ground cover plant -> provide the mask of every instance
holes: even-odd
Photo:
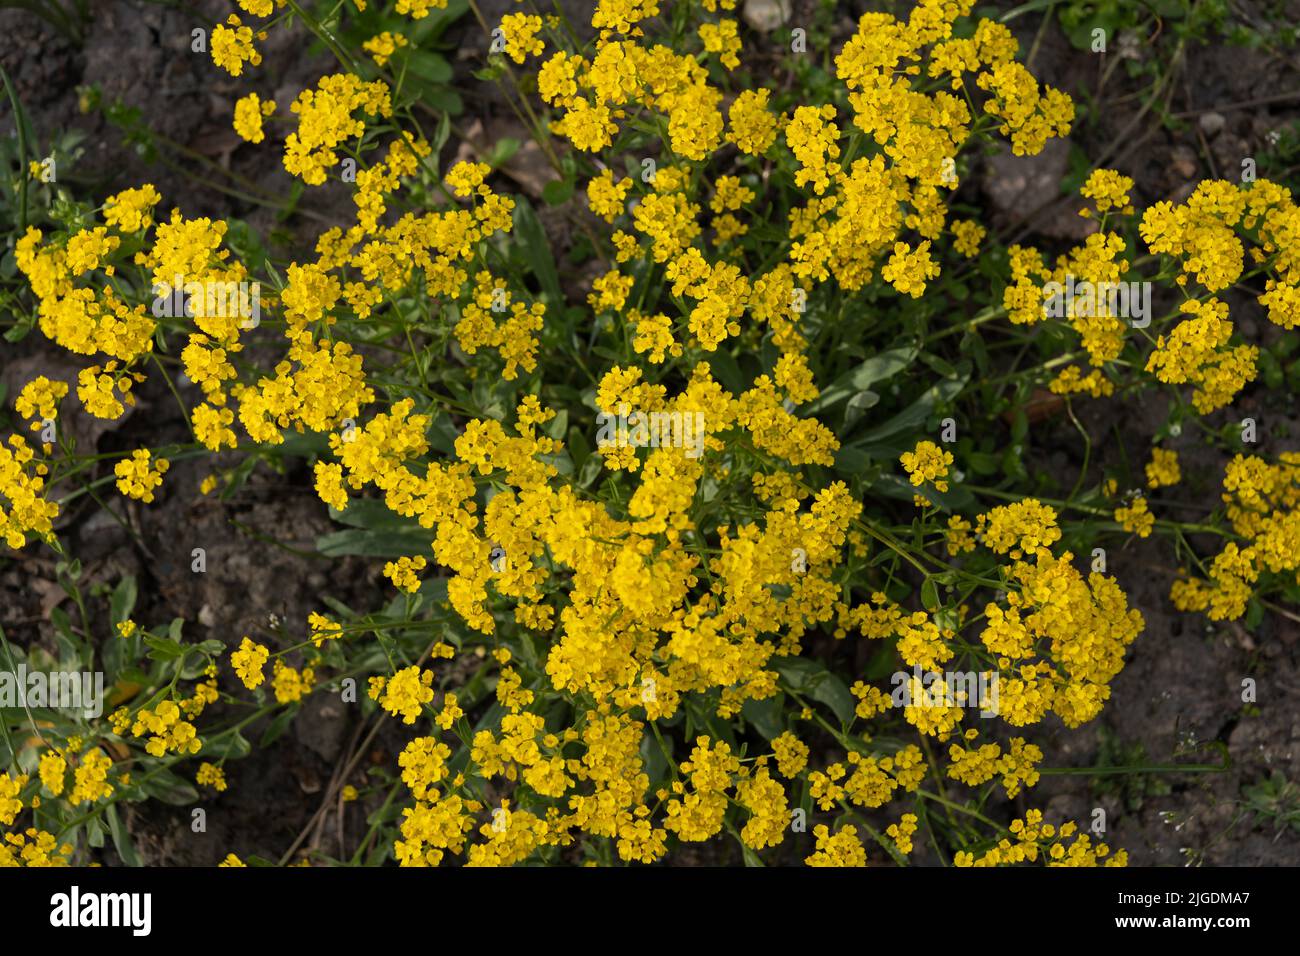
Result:
[[[445,865],[1119,865],[1160,854],[1114,837],[1115,817],[1193,803],[1200,782],[1233,772],[1232,733],[1282,703],[1300,595],[1300,458],[1287,424],[1300,305],[1300,226],[1286,136],[1209,160],[1217,173],[1152,196],[1114,158],[1066,146],[1119,68],[1137,119],[1180,127],[1170,103],[1189,51],[1224,36],[1250,49],[1267,31],[1213,4],[877,3],[842,27],[836,5],[601,0],[593,5],[241,0],[229,9],[169,12],[170,51],[226,98],[215,152],[188,146],[88,74],[76,105],[163,177],[102,185],[78,180],[85,141],[34,125],[22,72],[7,67],[0,298],[6,369],[0,475],[1,566],[37,606],[13,599],[0,624],[0,864]],[[1231,714],[1208,739],[1185,733],[1163,753],[1106,737],[1083,757],[1069,748],[1121,703],[1121,673],[1174,612],[1251,651],[1246,662],[1205,664]],[[1240,781],[1201,846],[1176,850],[1192,863],[1236,830],[1294,847],[1296,804],[1286,761]],[[1012,222],[971,184],[1063,149],[1070,155],[1041,209]],[[1048,32],[1100,67],[1096,84],[1071,94],[1031,68]],[[25,4],[52,43],[83,44],[95,21],[75,4]],[[241,788],[293,807],[260,829],[230,803]],[[1175,710],[1200,691],[1163,683]]]

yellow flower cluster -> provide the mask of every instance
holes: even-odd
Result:
[[[224,792],[228,785],[222,768],[207,762],[202,762],[198,768],[195,780],[198,785],[210,787],[217,792]]]
[[[408,42],[405,36],[399,33],[395,34],[388,31],[384,31],[365,42],[362,46],[365,51],[369,53],[377,66],[384,67],[397,50],[407,46]]]
[[[253,43],[255,39],[265,39],[266,35],[263,31],[255,34],[251,27],[245,26],[238,15],[230,14],[225,23],[216,25],[213,29],[211,39],[211,55],[214,63],[234,76],[241,76],[246,62],[254,66],[259,66],[263,59]]]
[[[418,573],[427,566],[427,561],[423,556],[409,557],[400,557],[396,562],[387,562],[384,566],[383,572],[393,583],[400,590],[411,593],[419,590],[420,584]]]
[[[904,453],[899,459],[907,473],[912,487],[919,487],[928,482],[932,483],[937,491],[942,492],[948,491],[947,477],[949,472],[949,467],[954,461],[952,454],[930,441],[924,440],[917,444],[913,451]],[[926,499],[918,494],[917,499],[918,504],[925,503]]]
[[[1079,832],[1076,824],[1067,821],[1058,827],[1044,823],[1042,811],[1029,809],[1023,818],[1013,821],[1010,827],[1010,838],[1003,838],[992,848],[977,858],[970,852],[959,852],[954,858],[954,865],[961,867],[984,867],[1034,862],[1043,856],[1049,866],[1094,867],[1098,866],[1119,867],[1127,866],[1127,854],[1123,849],[1112,855],[1106,843],[1093,844],[1088,834]]]
[[[0,532],[9,547],[16,549],[23,547],[29,533],[45,538],[52,534],[53,521],[60,511],[56,502],[45,500],[45,476],[48,470],[45,464],[36,460],[34,451],[20,435],[10,435],[7,444],[0,443]]]
[[[1104,215],[1113,209],[1119,210],[1122,214],[1131,215],[1134,211],[1130,203],[1129,195],[1135,183],[1132,179],[1113,170],[1103,169],[1095,169],[1080,189],[1081,195],[1092,200],[1098,214]],[[1086,217],[1091,214],[1086,208],[1080,213]]]
[[[233,124],[235,131],[242,139],[255,144],[264,141],[263,119],[275,111],[276,105],[273,100],[262,101],[256,92],[248,94],[237,101],[235,105]]]
[[[269,649],[254,642],[246,636],[241,639],[240,645],[231,655],[232,666],[240,680],[250,689],[256,689],[264,680],[264,668],[269,656]]]
[[[1126,598],[1114,579],[1093,571],[1086,580],[1073,566],[1069,551],[1057,557],[1041,545],[1033,554],[1033,562],[1018,559],[1009,570],[1009,577],[1019,588],[1006,594],[1006,607],[991,602],[985,607],[986,624],[980,640],[997,659],[1001,675],[998,691],[1000,718],[1017,727],[1040,721],[1048,711],[1056,713],[1067,726],[1074,727],[1095,718],[1110,695],[1109,683],[1122,669],[1124,652],[1145,626],[1140,611],[1128,607]]]
[[[153,459],[150,451],[146,449],[136,449],[130,459],[123,459],[115,465],[114,472],[117,477],[116,487],[124,495],[150,503],[154,500],[154,490],[161,485],[163,476],[169,468],[169,461],[163,458]]]
[[[1226,466],[1222,497],[1230,522],[1240,541],[1228,541],[1210,563],[1207,579],[1189,578],[1175,582],[1170,595],[1178,609],[1204,612],[1212,620],[1235,620],[1244,614],[1257,582],[1265,574],[1295,581],[1300,570],[1300,453],[1283,451],[1275,465],[1258,456],[1237,455]]]
[[[197,717],[208,701],[206,697],[199,697],[178,703],[169,699],[162,701],[151,709],[142,709],[135,714],[130,730],[132,737],[148,737],[145,750],[154,757],[161,757],[170,752],[181,754],[193,754],[198,752],[202,745],[194,725],[183,716]]]
[[[1137,495],[1128,504],[1118,507],[1115,511],[1114,517],[1124,530],[1135,533],[1141,539],[1149,536],[1154,526],[1154,517],[1150,512],[1145,497]]]
[[[67,382],[52,381],[43,376],[38,376],[23,387],[15,401],[15,409],[20,416],[33,419],[32,431],[41,430],[43,421],[56,419],[58,402],[69,392]]]
[[[52,867],[67,866],[74,849],[71,844],[59,844],[55,835],[36,828],[29,828],[22,832],[6,833],[0,845],[0,867]]]
[[[298,116],[297,129],[285,139],[284,165],[286,170],[310,185],[320,185],[325,182],[327,171],[339,163],[336,149],[347,140],[359,136],[365,129],[365,121],[353,114],[360,113],[383,118],[392,114],[389,89],[381,81],[367,83],[350,74],[336,74],[320,78],[317,88],[302,91],[291,105],[290,110]]]
[[[998,685],[998,717],[1016,729],[1056,716],[1072,728],[1097,717],[1143,621],[1112,577],[1076,570],[1057,510],[1034,497],[916,527],[910,545],[864,515],[863,482],[848,483],[838,435],[804,407],[844,393],[817,379],[826,331],[878,293],[905,311],[940,282],[943,264],[979,257],[989,232],[974,220],[948,221],[963,146],[991,124],[1023,155],[1070,131],[1074,105],[1015,61],[1019,46],[1005,25],[969,17],[973,0],[921,0],[903,17],[867,12],[834,60],[833,103],[791,103],[785,90],[723,88],[743,56],[737,20],[684,11],[686,46],[655,42],[644,30],[661,12],[656,0],[598,0],[591,44],[573,51],[554,21],[523,12],[502,18],[497,53],[535,70],[545,129],[567,141],[598,235],[587,301],[566,302],[551,270],[520,278],[512,260],[538,238],[524,205],[492,189],[487,162],[438,163],[384,69],[418,34],[384,31],[361,45],[381,70],[325,76],[293,100],[282,164],[308,187],[342,179],[355,206],[296,260],[269,270],[276,293],[254,299],[253,275],[227,245],[241,230],[218,219],[153,216],[161,198],[151,185],[118,194],[67,234],[28,230],[14,249],[46,336],[93,363],[78,371],[77,398],[95,416],[121,415],[156,343],[179,333],[181,366],[203,399],[188,410],[196,441],[207,449],[309,454],[320,502],[363,522],[380,505],[428,545],[383,564],[401,606],[447,625],[424,658],[392,653],[392,670],[369,676],[369,698],[417,735],[395,756],[406,798],[391,850],[401,865],[507,865],[604,847],[624,862],[656,863],[675,846],[734,833],[752,853],[784,844],[804,793],[824,815],[903,802],[932,774],[975,787],[997,781],[1010,799],[1036,784],[1044,753],[1021,736],[995,742],[961,726],[970,702],[924,681],[963,660]],[[1154,350],[1140,362],[1114,309],[1072,304],[1058,317],[1082,349],[1049,383],[1055,395],[1110,395],[1127,367],[1193,390],[1199,411],[1223,407],[1253,376],[1257,350],[1237,342],[1218,294],[1242,277],[1247,232],[1271,275],[1262,303],[1286,329],[1300,322],[1300,213],[1277,187],[1212,185],[1142,216],[1142,239],[1210,293],[1183,304],[1180,324],[1153,330]],[[1274,466],[1244,457],[1230,466],[1224,492],[1236,533],[1204,581],[1180,582],[1175,600],[1225,616],[1240,612],[1257,577],[1300,569],[1300,455]],[[1045,322],[1051,282],[1119,283],[1132,272],[1124,235],[1102,228],[1048,264],[1036,249],[1012,246],[1002,312],[1020,327]],[[202,749],[194,722],[218,692],[213,674],[187,699],[162,695],[111,717],[117,736],[155,759]],[[17,435],[0,448],[0,530],[14,547],[50,531],[58,508],[42,499],[47,467]],[[267,696],[293,710],[379,620],[358,620],[310,615],[301,668],[274,657]],[[961,864],[1123,862],[1067,824],[1054,830],[1033,810],[988,852],[958,854]],[[854,631],[917,670],[900,710],[874,677],[830,681],[807,651]],[[41,786],[59,798],[72,768],[71,802],[98,802],[120,784],[103,749],[41,757]],[[918,497],[960,483],[952,452],[914,434],[891,446]],[[815,824],[809,866],[866,865],[859,826]],[[260,62],[254,30],[234,16],[213,31],[212,58],[235,75]],[[1097,169],[1081,189],[1105,227],[1131,213],[1129,178]],[[168,464],[141,449],[114,468],[122,493],[151,502]],[[229,661],[247,690],[267,684],[271,650],[244,636]],[[52,419],[70,385],[37,378],[19,395],[21,416]],[[903,606],[905,584],[880,564],[915,552],[928,579],[920,611]],[[235,131],[257,144],[276,105],[250,93],[235,104]],[[966,567],[991,597],[936,607],[933,583],[959,582]],[[908,855],[921,820],[894,807],[882,851]],[[148,308],[117,279],[133,266],[178,313]],[[1142,496],[1115,510],[1117,523],[1145,538],[1156,524]],[[729,737],[736,721],[775,712],[766,747]],[[1146,474],[1151,489],[1180,481],[1177,456],[1157,448]],[[658,132],[664,148],[627,177],[626,144]],[[840,719],[830,757],[801,726],[825,715]],[[0,777],[0,823],[16,819],[23,784]],[[630,423],[613,437],[581,438],[592,413]],[[791,199],[773,226],[765,186],[781,175]],[[227,786],[221,765],[202,762],[193,779],[220,792]],[[398,0],[395,11],[419,21],[443,2]],[[897,729],[948,748],[939,766]],[[251,350],[254,300],[273,316]],[[277,0],[240,0],[245,14],[272,17]],[[558,388],[547,353],[575,376]],[[733,0],[707,0],[704,13],[734,10]]]

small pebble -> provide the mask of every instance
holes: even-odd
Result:
[[[743,18],[751,28],[764,32],[771,32],[786,22],[791,15],[791,6],[789,0],[746,0],[743,12]]]
[[[1199,119],[1199,125],[1203,133],[1209,138],[1213,138],[1221,132],[1226,124],[1226,119],[1222,114],[1215,112],[1209,112],[1201,115]]]

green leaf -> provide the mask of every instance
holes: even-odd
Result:
[[[860,474],[872,463],[872,457],[862,449],[849,446],[844,446],[835,454],[835,469],[844,474]]]
[[[543,188],[542,197],[549,206],[558,206],[566,202],[573,196],[575,189],[575,182],[571,179],[566,178],[549,181]]]
[[[222,760],[232,758],[241,758],[247,756],[251,751],[251,744],[237,730],[227,735],[205,740],[201,752],[203,758]]]
[[[146,795],[173,805],[187,805],[197,802],[199,796],[195,787],[167,768],[152,772],[142,783],[141,788]]]
[[[332,520],[351,527],[377,531],[383,530],[392,531],[406,530],[412,528],[413,522],[409,519],[397,514],[387,507],[383,501],[373,498],[357,498],[349,501],[347,508],[341,511],[330,506],[329,513]]]
[[[109,804],[105,814],[114,846],[125,865],[132,867],[138,867],[142,864],[130,835],[121,821],[115,804]]]
[[[495,143],[485,160],[491,168],[497,169],[509,161],[521,148],[521,143],[519,139],[512,137],[503,137]]]
[[[1244,625],[1247,630],[1251,632],[1255,632],[1264,619],[1264,606],[1257,600],[1253,598],[1249,602],[1245,618]]]
[[[923,583],[921,589],[921,599],[923,607],[932,613],[940,607],[940,601],[937,586],[933,577],[927,577]]]
[[[652,789],[667,781],[669,776],[669,765],[659,744],[652,734],[643,734],[640,750],[640,754],[645,772],[650,780],[650,785]],[[671,738],[667,743],[671,747]]]
[[[428,10],[428,15],[414,22],[409,29],[408,39],[416,46],[421,46],[428,42],[437,41],[448,27],[467,12],[469,5],[468,0],[450,0],[444,8]]]
[[[280,713],[267,727],[259,741],[259,747],[265,747],[280,737],[289,726],[298,711],[297,707],[290,707]]]
[[[15,343],[22,341],[30,332],[34,326],[34,319],[24,316],[13,326],[6,331],[3,337],[6,342]]]
[[[115,625],[129,618],[135,606],[137,599],[137,581],[133,575],[125,575],[119,582],[112,594],[110,601],[110,624]]]
[[[971,452],[965,458],[967,464],[976,475],[987,476],[997,474],[1000,466],[998,456],[983,452]]]
[[[144,643],[151,649],[150,658],[157,661],[163,662],[180,658],[185,655],[186,649],[178,642],[169,638],[150,635],[144,635]]]
[[[373,531],[362,529],[346,529],[321,536],[316,541],[316,549],[323,555],[330,557],[349,555],[392,558],[428,552],[432,542],[432,535],[418,528],[406,531]]]
[[[945,378],[954,378],[958,376],[958,372],[955,366],[943,359],[935,355],[928,353],[923,353],[920,357],[921,361],[933,370]]]
[[[459,115],[463,110],[463,102],[458,94],[454,90],[442,87],[430,91],[422,97],[422,101],[425,105],[438,112],[448,115]]]
[[[1284,383],[1284,375],[1281,365],[1275,356],[1266,349],[1259,352],[1257,362],[1263,380],[1269,389],[1276,390],[1281,389]]]
[[[871,483],[872,490],[894,499],[911,502],[918,491],[922,491],[938,508],[946,513],[959,511],[976,503],[974,495],[966,489],[959,486],[952,487],[946,492],[939,492],[929,485],[918,490],[899,475],[889,474],[882,474]]]
[[[877,681],[882,680],[894,673],[897,667],[897,659],[894,640],[880,642],[880,647],[869,659],[865,668],[861,675],[862,679],[868,681]]]
[[[864,390],[853,395],[846,404],[844,413],[843,430],[846,433],[855,426],[865,413],[879,403],[880,397],[878,393],[868,390]]]
[[[747,700],[742,708],[742,716],[766,739],[770,740],[778,736],[784,731],[783,712],[785,698],[784,694],[777,694],[765,700]]]
[[[564,302],[557,269],[546,234],[535,211],[525,198],[516,196],[516,206],[514,212],[514,233],[524,259],[538,280],[544,293],[549,297],[552,304],[559,308]]]
[[[731,354],[721,349],[711,353],[707,353],[707,359],[714,375],[728,390],[737,393],[744,391],[750,379],[742,373],[739,366]]]
[[[876,384],[887,380],[912,363],[918,355],[918,349],[914,346],[886,350],[865,360],[856,368],[842,375],[823,390],[821,395],[806,407],[807,414],[814,414],[847,398],[867,390]]]
[[[60,657],[64,661],[74,662],[80,660],[80,643],[72,632],[71,621],[68,614],[60,607],[55,606],[50,612],[50,620],[55,628],[55,640]]]
[[[433,85],[442,85],[451,80],[453,73],[451,66],[441,55],[424,50],[415,50],[408,56],[407,67],[408,72]]]
[[[853,720],[856,703],[847,686],[841,678],[827,670],[822,663],[805,658],[790,658],[775,662],[775,668],[791,689],[798,693],[806,695],[830,708],[844,726]]]
[[[957,377],[940,381],[927,390],[908,407],[881,425],[854,441],[852,445],[870,451],[875,446],[896,435],[914,429],[923,424],[935,410],[953,400],[963,389],[969,377],[970,367],[964,364],[958,371]]]

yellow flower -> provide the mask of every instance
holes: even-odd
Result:
[[[277,659],[273,664],[272,689],[277,702],[283,704],[296,702],[309,692],[314,684],[314,671],[310,668],[304,668],[301,672]]]
[[[246,635],[237,650],[232,653],[231,661],[237,675],[248,689],[256,689],[264,680],[264,667],[269,657],[269,649],[252,641]]]
[[[148,449],[137,449],[130,460],[124,459],[116,463],[114,471],[117,477],[116,487],[124,495],[150,503],[154,500],[154,490],[161,485],[163,476],[169,468],[169,460],[161,458],[154,461]]]
[[[610,224],[616,217],[624,212],[627,195],[632,185],[632,181],[626,177],[615,183],[611,169],[605,169],[588,183],[587,192],[592,211]]]
[[[427,564],[426,558],[420,556],[413,557],[401,557],[395,562],[388,562],[384,565],[383,572],[393,583],[400,590],[410,593],[418,591],[420,587],[418,572],[423,570]]]
[[[926,439],[918,442],[913,451],[904,453],[899,459],[907,473],[913,487],[919,487],[926,482],[932,482],[938,491],[945,493],[948,489],[947,475],[949,466],[954,462],[952,454]]]
[[[241,76],[245,61],[256,67],[262,60],[261,54],[254,47],[254,35],[251,28],[243,25],[237,14],[230,14],[225,24],[218,24],[213,29],[211,37],[211,55],[214,63],[234,76]]]
[[[261,143],[265,137],[263,130],[263,118],[271,115],[277,109],[273,100],[262,101],[256,92],[252,92],[238,100],[235,105],[233,126],[237,134],[246,141],[253,143]]]
[[[918,818],[915,814],[907,813],[902,815],[898,823],[889,825],[886,829],[886,834],[893,839],[899,852],[905,855],[911,853],[913,846],[911,839],[917,828]]]
[[[1009,505],[996,507],[978,518],[978,528],[985,544],[997,554],[1010,553],[1011,558],[1020,558],[1022,551],[1033,553],[1039,549],[1048,547],[1061,537],[1054,510],[1032,497]]]
[[[392,109],[389,90],[381,81],[366,82],[351,74],[335,74],[321,78],[315,89],[307,89],[300,93],[289,109],[298,116],[298,128],[286,137],[283,163],[286,170],[310,185],[322,185],[326,180],[327,170],[338,164],[339,158],[335,150],[346,141],[362,134],[366,124],[356,113],[380,117],[390,117]]]
[[[65,786],[67,763],[63,756],[54,752],[48,752],[41,755],[39,766],[39,773],[42,784],[51,795],[56,797],[62,794]]]
[[[955,556],[961,553],[974,550],[976,543],[972,533],[972,526],[969,521],[957,515],[951,515],[947,521],[948,528],[946,535],[946,548],[949,556]]]
[[[74,769],[74,787],[67,800],[71,805],[76,806],[86,802],[95,802],[111,795],[114,788],[107,781],[107,775],[112,766],[112,760],[98,747],[82,755],[79,766]]]
[[[699,28],[698,33],[706,52],[719,54],[719,61],[728,70],[733,70],[741,64],[738,55],[741,49],[741,43],[738,32],[738,25],[735,20],[725,19],[716,24],[704,23]]]
[[[396,13],[409,15],[414,19],[422,19],[426,17],[431,9],[446,9],[448,0],[398,0],[395,7]],[[360,9],[364,10],[365,6],[358,0]]]
[[[857,836],[857,829],[852,825],[845,825],[832,836],[827,825],[820,824],[814,827],[814,835],[816,842],[816,852],[805,859],[806,866],[815,867],[864,867],[866,863],[865,849]]]
[[[124,233],[133,233],[150,227],[153,223],[152,208],[162,200],[154,185],[146,184],[140,187],[123,190],[105,200],[103,213],[105,222]]]
[[[1081,188],[1081,194],[1086,198],[1093,199],[1097,213],[1104,215],[1112,209],[1118,209],[1125,214],[1131,214],[1133,209],[1129,201],[1129,193],[1135,184],[1132,179],[1113,170],[1103,169],[1095,169]],[[1086,209],[1080,212],[1085,217],[1091,214]]]
[[[208,762],[201,762],[196,775],[196,782],[201,786],[209,786],[217,792],[223,792],[228,788],[223,769]]]
[[[1145,467],[1148,488],[1154,489],[1178,484],[1181,479],[1181,471],[1176,451],[1157,448],[1152,449],[1152,460]]]
[[[369,53],[378,67],[384,67],[396,50],[406,47],[408,42],[405,36],[399,33],[395,34],[388,31],[384,31],[362,44],[362,48]]]
[[[1124,530],[1135,533],[1142,538],[1149,537],[1154,526],[1154,517],[1148,510],[1146,499],[1141,496],[1136,496],[1129,505],[1117,508],[1114,514],[1115,520],[1121,525]]]
[[[52,534],[53,520],[59,513],[57,503],[44,501],[46,465],[39,463],[33,464],[34,452],[20,435],[10,435],[7,446],[0,442],[0,534],[11,548],[17,549],[23,547],[28,531],[44,538]]]
[[[536,36],[543,26],[543,22],[540,16],[524,14],[508,14],[502,17],[500,28],[505,42],[504,51],[515,63],[522,64],[528,55],[540,55],[545,47],[542,40]]]
[[[790,731],[786,731],[772,740],[773,753],[776,757],[778,769],[781,774],[789,779],[794,779],[799,772],[806,766],[809,753],[809,747],[801,741]]]
[[[953,246],[956,251],[967,259],[974,259],[979,253],[979,247],[986,234],[986,229],[973,220],[959,220],[951,223],[951,230],[955,238]]]
[[[308,623],[310,630],[310,638],[315,648],[320,648],[325,640],[336,639],[342,636],[342,630],[339,624],[330,618],[312,611],[308,616]]]
[[[23,387],[15,401],[15,408],[20,416],[37,420],[33,425],[33,430],[39,430],[43,421],[56,419],[58,402],[68,393],[69,388],[66,382],[52,381],[44,376],[38,376]]]
[[[1041,94],[1038,83],[1026,67],[1015,61],[1007,61],[978,74],[977,85],[992,94],[985,104],[985,111],[1001,120],[999,132],[1010,136],[1014,155],[1034,155],[1041,151],[1049,137],[1069,135],[1075,111],[1069,95],[1048,86]]]
[[[914,250],[905,243],[899,242],[895,244],[891,257],[881,272],[881,276],[900,292],[918,299],[924,292],[927,280],[937,277],[940,272],[939,266],[932,259],[929,254],[930,240],[923,240]]]
[[[378,698],[381,706],[392,715],[401,717],[404,724],[413,724],[422,711],[423,706],[433,701],[434,693],[431,686],[433,675],[431,671],[422,670],[414,665],[398,671],[387,681],[382,696]]]
[[[735,144],[742,152],[753,155],[763,155],[776,140],[778,124],[777,118],[768,111],[769,90],[760,87],[756,90],[745,90],[740,93],[730,107],[729,116],[728,139]]]

